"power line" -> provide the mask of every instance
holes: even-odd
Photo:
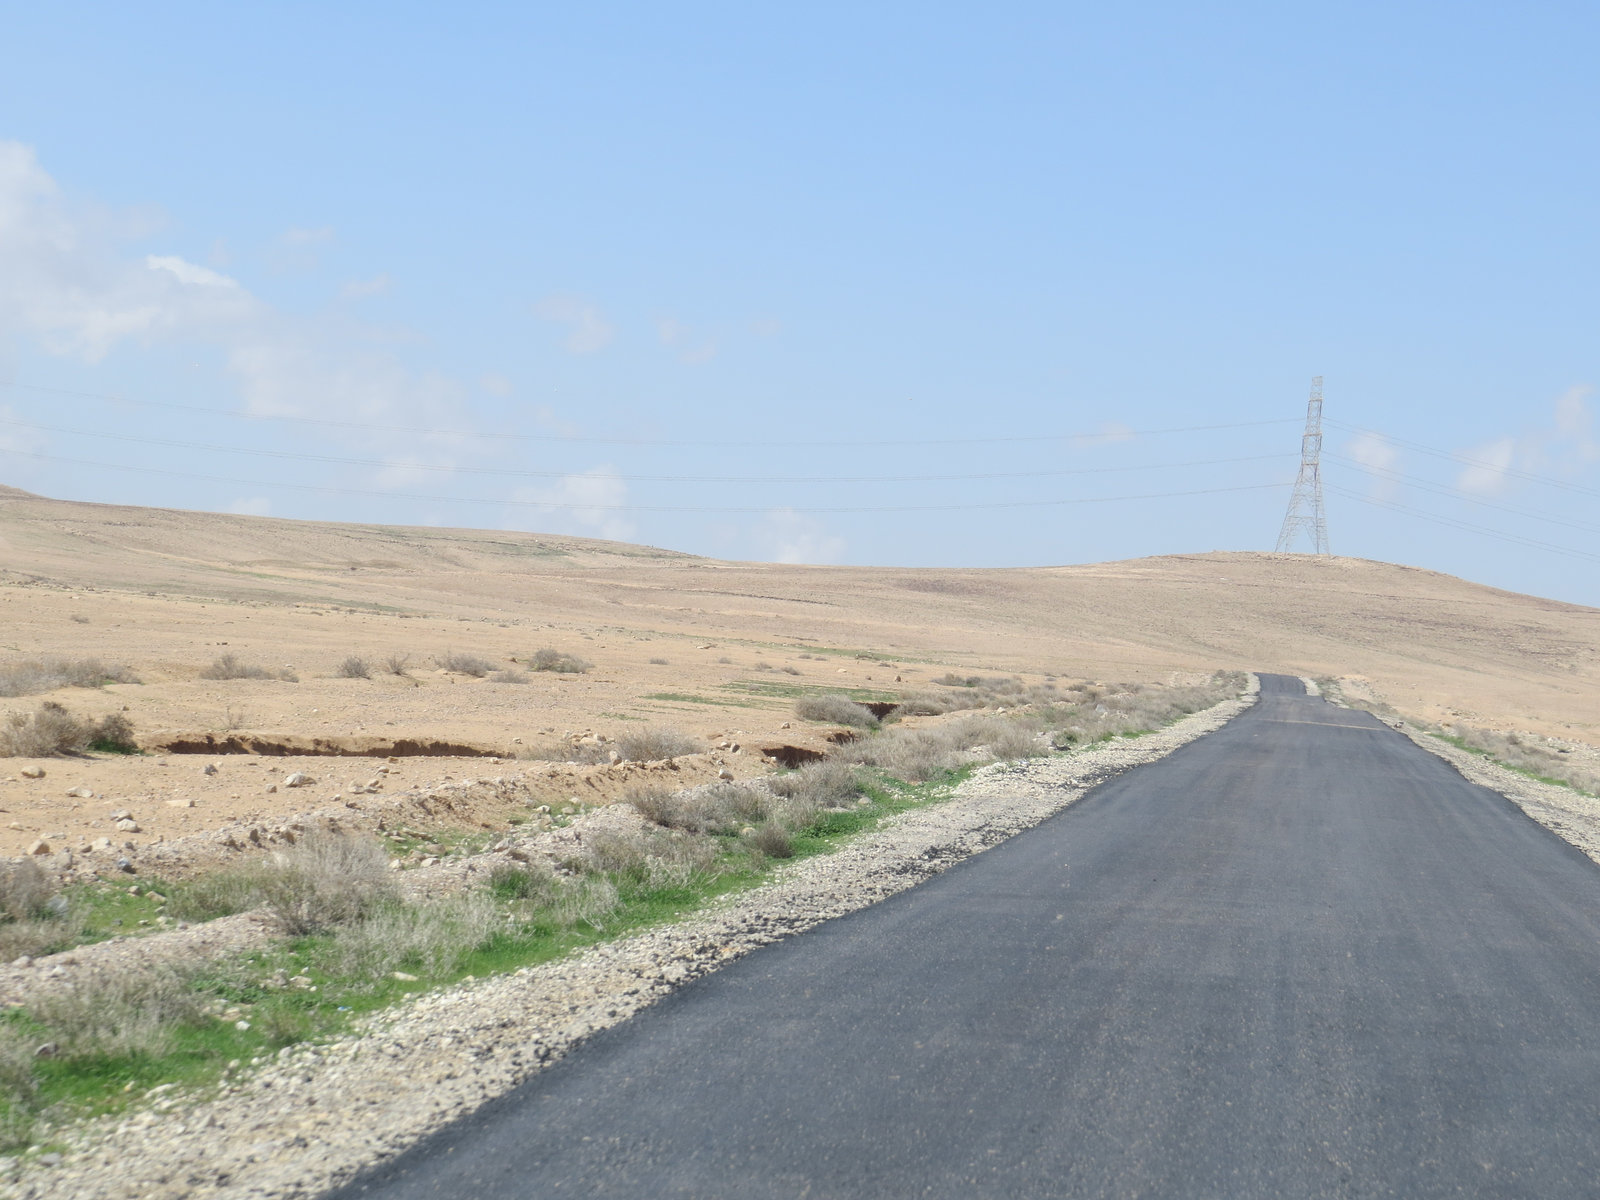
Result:
[[[1453,518],[1441,516],[1391,501],[1374,498],[1331,483],[1327,489],[1339,495],[1372,506],[1386,509],[1444,526],[1511,543],[1560,555],[1600,563],[1600,554],[1558,545],[1520,535],[1507,533]]]
[[[289,415],[236,412],[164,401],[154,401],[117,395],[10,382],[0,386],[46,394],[61,395],[239,420],[273,421],[318,427],[351,429],[369,433],[393,433],[461,439],[684,448],[772,448],[772,439],[738,440],[685,440],[461,430],[437,429]],[[1250,428],[1290,423],[1291,419],[1279,418],[1266,420],[1134,430],[1106,429],[1073,433],[1035,433],[1001,436],[968,436],[945,438],[864,440],[783,440],[783,446],[803,448],[878,448],[1085,441]]]
[[[800,507],[785,505],[768,505],[748,507],[616,505],[433,495],[242,479],[161,468],[99,462],[18,450],[0,450],[1,454],[88,467],[232,484],[237,487],[268,488],[387,499],[402,499],[434,503],[450,503],[590,512],[651,512],[739,514],[768,513],[776,507],[803,514],[855,514],[1031,508],[1125,502],[1274,489],[1287,485],[1279,483],[1242,485],[1217,488],[1118,496],[1019,501],[925,505]]]
[[[1086,468],[1067,468],[1040,471],[872,476],[718,476],[619,474],[607,476],[628,482],[732,484],[887,484],[1047,478],[1077,475],[1158,470],[1282,460],[1286,455],[1280,453],[1157,464]],[[358,466],[384,470],[413,470],[522,478],[559,479],[574,473],[566,471],[400,462],[138,436],[49,425],[0,417],[0,425],[99,439],[215,453],[239,454],[302,462]]]
[[[1346,432],[1370,435],[1410,450],[1461,465],[1482,467],[1518,479],[1585,495],[1600,496],[1600,489],[1594,489],[1544,475],[1476,458],[1457,452],[1447,451],[1377,431],[1328,419],[1327,424]]]
[[[1326,457],[1349,468],[1364,471],[1385,480],[1450,498],[1493,509],[1513,515],[1560,525],[1584,532],[1600,534],[1600,525],[1569,520],[1505,505],[1463,493],[1456,489],[1386,468],[1374,467],[1351,458],[1330,452]]]

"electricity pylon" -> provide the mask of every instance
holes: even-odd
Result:
[[[1312,381],[1303,436],[1300,468],[1276,546],[1278,552],[1289,551],[1298,534],[1303,531],[1311,536],[1313,554],[1325,555],[1330,554],[1320,472],[1320,454],[1322,441],[1321,422],[1323,399],[1323,378],[1319,376]]]

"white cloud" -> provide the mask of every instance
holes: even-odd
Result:
[[[392,277],[386,273],[381,273],[368,280],[352,280],[343,285],[340,295],[346,299],[359,299],[381,294],[393,289]]]
[[[1555,400],[1550,424],[1532,427],[1517,435],[1504,435],[1457,454],[1457,458],[1466,464],[1458,475],[1457,487],[1470,493],[1495,493],[1506,489],[1513,471],[1571,476],[1600,461],[1600,442],[1596,438],[1588,400],[1594,389],[1587,386],[1572,387]]]
[[[205,287],[239,288],[237,281],[214,270],[194,264],[175,256],[147,255],[145,259],[146,266],[153,270],[165,271],[173,275],[180,283]]]
[[[567,335],[563,344],[568,351],[574,354],[591,354],[603,349],[614,338],[614,330],[594,304],[579,297],[568,295],[555,295],[541,300],[535,307],[534,312],[540,319],[567,326]]]
[[[634,537],[635,527],[627,513],[628,487],[613,467],[603,466],[564,476],[548,487],[516,489],[512,497],[523,509],[507,522],[517,528],[535,528],[547,532],[582,532],[624,542]]]
[[[1396,480],[1393,475],[1400,455],[1397,449],[1384,435],[1374,432],[1362,432],[1348,442],[1345,448],[1346,454],[1357,462],[1369,475],[1369,494],[1376,498],[1382,499],[1391,497],[1396,490]]]
[[[366,423],[377,428],[326,432],[379,454],[422,456],[439,465],[452,465],[463,452],[462,439],[383,431],[385,426],[467,428],[467,385],[440,373],[415,370],[399,357],[393,332],[347,317],[301,317],[272,307],[231,276],[172,254],[130,255],[119,246],[130,234],[149,237],[151,226],[69,204],[28,146],[0,140],[0,357],[8,345],[29,344],[55,355],[96,363],[115,350],[158,345],[210,349],[219,355],[250,413],[262,416],[297,416]],[[330,241],[332,230],[296,230],[284,235],[285,246],[301,250]]]
[[[1457,457],[1466,464],[1458,475],[1457,486],[1464,493],[1493,494],[1503,489],[1508,471],[1512,468],[1517,457],[1518,440],[1507,435],[1459,453]]]
[[[513,386],[509,378],[502,374],[496,373],[487,373],[480,377],[479,384],[482,389],[491,395],[501,398],[509,397],[513,391]]]
[[[225,511],[237,515],[266,516],[271,514],[272,505],[269,499],[264,497],[249,497],[235,500]]]
[[[820,521],[787,507],[770,510],[765,516],[757,534],[759,543],[773,562],[791,564],[821,564],[839,562],[845,548],[845,539],[828,533]]]
[[[718,344],[714,338],[698,336],[690,327],[670,316],[657,320],[658,339],[662,345],[672,351],[679,361],[689,365],[698,365],[711,361],[718,354]]]
[[[1103,422],[1096,433],[1072,438],[1071,445],[1076,448],[1084,449],[1130,441],[1135,437],[1134,432],[1127,426],[1119,422]]]

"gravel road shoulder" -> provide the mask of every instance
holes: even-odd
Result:
[[[520,1083],[594,1032],[618,1023],[676,988],[750,951],[897,893],[1051,816],[1103,781],[1212,732],[1253,703],[1259,683],[1252,677],[1249,692],[1149,735],[1060,757],[981,768],[946,802],[902,814],[830,855],[795,862],[764,885],[718,902],[694,917],[591,949],[561,961],[429,994],[369,1021],[361,1031],[331,1044],[292,1046],[232,1085],[202,1098],[153,1097],[137,1111],[62,1130],[55,1139],[62,1160],[47,1166],[37,1156],[0,1162],[3,1194],[29,1198],[312,1197]]]

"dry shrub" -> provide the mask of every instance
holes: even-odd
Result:
[[[9,713],[4,726],[0,728],[0,757],[46,757],[59,754],[80,753],[88,748],[93,730],[92,726],[76,718],[61,705],[52,701],[44,701],[34,713]]]
[[[260,870],[257,884],[261,901],[272,913],[286,933],[297,936],[358,922],[394,894],[384,849],[378,839],[318,831],[308,834],[292,848],[275,853]]]
[[[104,717],[91,728],[88,748],[95,751],[125,754],[137,753],[138,748],[131,721],[120,713],[112,713]]]
[[[387,672],[397,676],[405,676],[410,662],[410,655],[405,653],[391,653],[384,659],[384,665]]]
[[[692,737],[674,729],[650,727],[621,734],[616,741],[616,749],[624,760],[643,762],[664,760],[695,753],[700,749],[700,743]]]
[[[351,655],[342,660],[336,670],[336,675],[341,678],[362,679],[371,679],[371,666],[365,658],[355,655]]]
[[[770,789],[781,797],[810,804],[820,808],[841,806],[854,800],[862,794],[861,772],[856,764],[835,758],[831,758],[807,764],[795,771],[774,776],[767,781]],[[895,736],[902,736],[898,730]]]
[[[532,677],[527,673],[513,669],[507,669],[496,672],[489,677],[490,682],[503,684],[524,685],[532,682]]]
[[[30,858],[0,860],[0,920],[19,921],[46,916],[59,890],[57,882]]]
[[[528,661],[533,671],[564,673],[582,673],[588,671],[593,664],[576,656],[547,647],[536,651]]]
[[[631,832],[603,831],[587,839],[583,855],[569,865],[590,874],[602,873],[617,881],[653,888],[684,885],[713,866],[717,855],[716,846],[709,838],[679,831],[645,829]]]
[[[504,924],[493,898],[478,891],[419,903],[383,903],[364,912],[362,919],[339,925],[320,954],[324,965],[333,973],[351,979],[381,980],[397,969],[433,976],[450,974],[469,955],[482,948]]]
[[[0,962],[8,962],[25,955],[33,957],[69,948],[81,934],[85,922],[60,895],[57,882],[31,859],[0,860]]]
[[[793,856],[794,848],[791,834],[780,824],[770,822],[757,827],[749,839],[750,844],[767,857],[785,859]]]
[[[478,656],[464,653],[449,652],[434,659],[439,667],[447,671],[482,678],[495,669],[495,664]]]
[[[141,680],[124,667],[106,664],[95,657],[77,660],[55,659],[29,659],[15,660],[0,667],[0,697],[15,697],[40,693],[66,687],[94,688],[113,683],[137,684]]]
[[[878,727],[879,721],[870,710],[841,694],[833,694],[803,697],[796,702],[795,711],[801,719],[835,723],[857,728],[869,729]]]
[[[47,993],[30,1006],[30,1015],[44,1025],[64,1057],[159,1055],[171,1048],[173,1037],[181,1027],[201,1025],[207,1020],[201,998],[191,985],[190,975],[170,967],[148,967],[81,975],[75,987]]]
[[[842,748],[839,756],[861,764],[885,770],[890,774],[910,782],[924,782],[957,767],[963,760],[959,748],[945,729],[898,729],[883,736],[861,740]]]
[[[0,1151],[24,1146],[30,1142],[35,1119],[37,1088],[35,1069],[37,1062],[35,1051],[40,1043],[37,1036],[10,1025],[0,1025]]]
[[[647,789],[628,793],[624,799],[646,818],[659,826],[693,833],[726,834],[766,820],[777,811],[779,797],[761,787],[724,782],[678,792],[669,792],[663,789]]]

